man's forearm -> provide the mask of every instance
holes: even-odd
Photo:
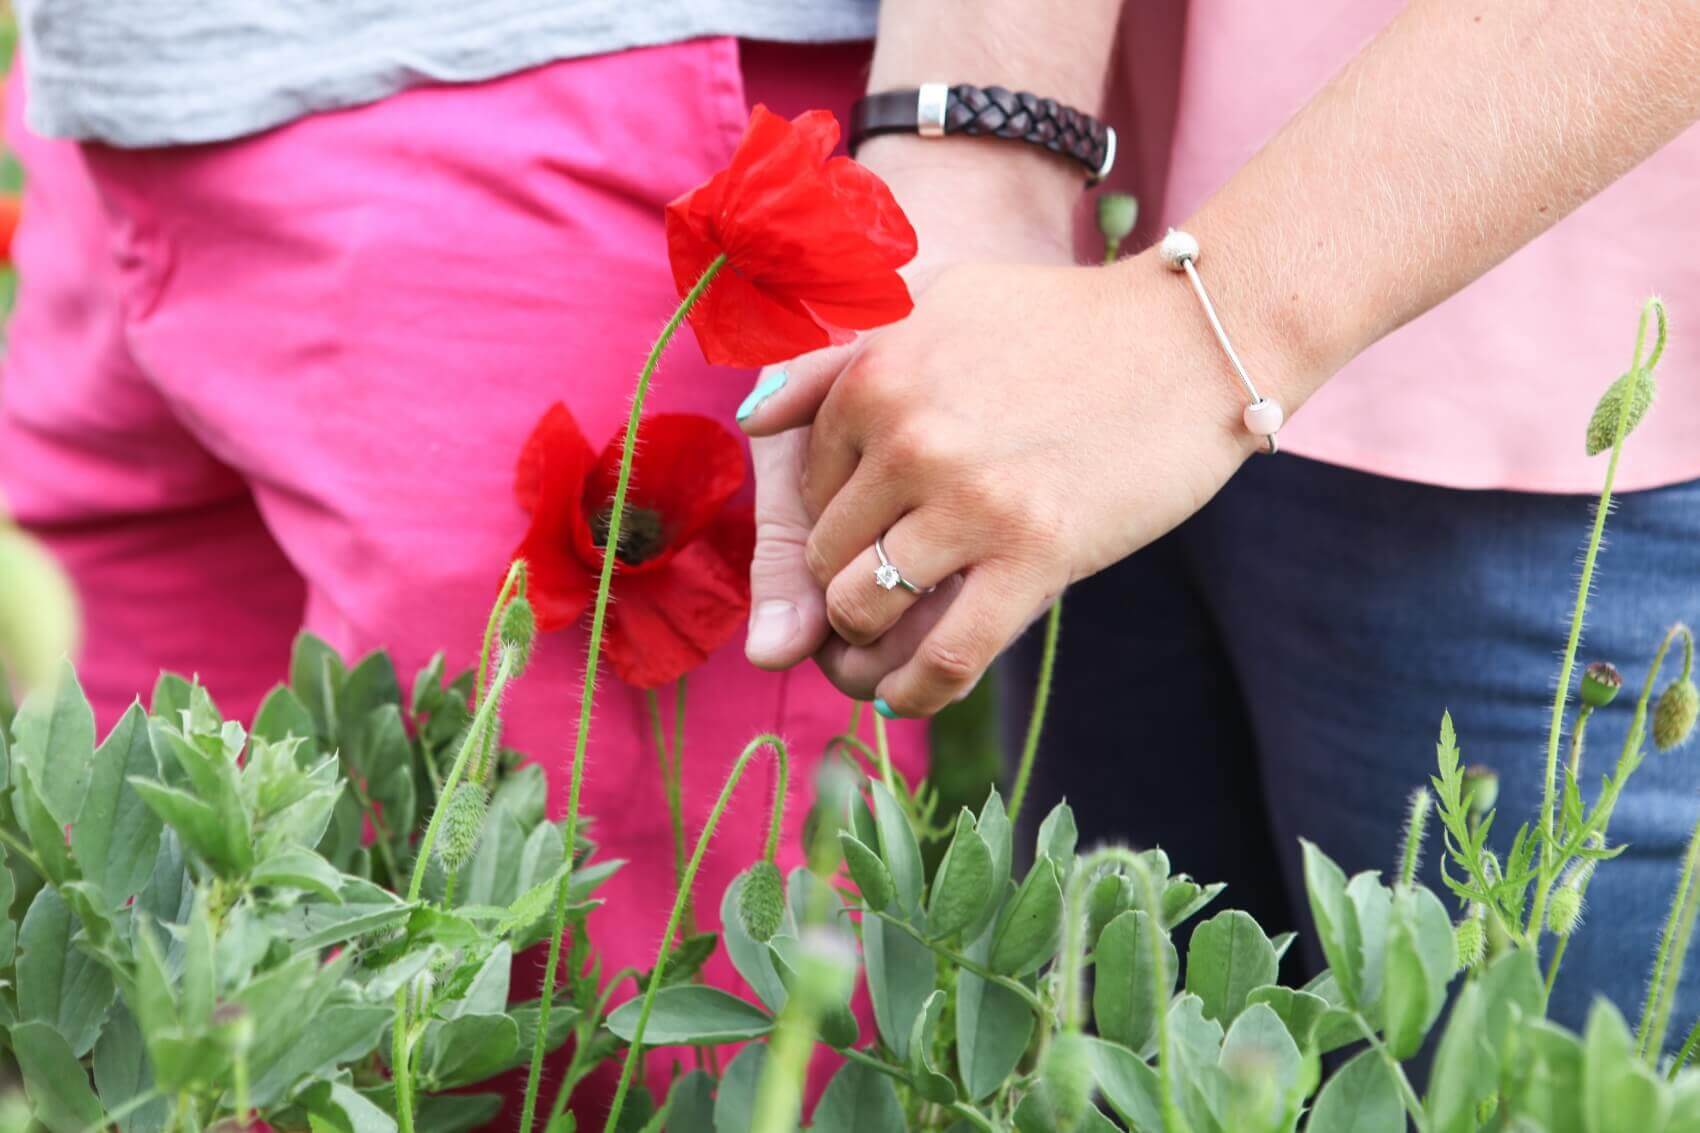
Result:
[[[1100,110],[1121,0],[893,0],[883,4],[868,89],[875,92],[935,81],[1028,90],[1091,113]],[[986,202],[994,209],[1040,210],[1066,227],[1083,185],[1079,167],[1034,147],[999,140],[955,138],[945,141],[888,135],[868,141],[859,155],[882,173],[906,171],[920,165],[969,182],[962,189],[971,194],[976,184],[988,194],[1019,193],[1021,198]],[[968,199],[958,195],[950,207],[963,208]],[[1022,215],[1018,211],[1007,214],[1012,222]]]
[[[1639,4],[1505,0],[1484,6],[1423,0],[1413,3],[1186,224],[1204,243],[1207,274],[1255,367],[1261,362],[1289,411],[1359,351],[1472,282],[1700,118],[1700,5],[1673,0]]]

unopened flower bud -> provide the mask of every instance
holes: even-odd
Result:
[[[1654,709],[1652,733],[1655,744],[1660,751],[1668,751],[1685,743],[1693,734],[1700,716],[1700,691],[1691,679],[1679,678],[1666,687],[1660,696]]]
[[[478,845],[487,813],[487,801],[482,784],[462,782],[445,804],[446,808],[442,825],[435,847],[436,854],[445,871],[451,874],[457,873],[471,858]]]
[[[529,659],[536,632],[536,620],[532,606],[524,596],[516,596],[509,603],[502,616],[500,628],[500,640],[504,651],[513,657],[515,675],[524,670]]]
[[[1580,924],[1583,904],[1582,894],[1578,888],[1567,885],[1561,885],[1552,892],[1547,918],[1549,929],[1559,938],[1570,937]]]
[[[1455,925],[1455,937],[1460,969],[1473,969],[1481,962],[1485,954],[1485,926],[1480,915],[1470,914]]]
[[[1057,1133],[1071,1133],[1081,1125],[1091,1104],[1094,1083],[1093,1072],[1094,1060],[1089,1042],[1082,1033],[1069,1031],[1058,1035],[1047,1049],[1039,1067],[1039,1078],[1048,1092]]]
[[[1129,194],[1117,192],[1104,192],[1097,199],[1097,225],[1106,242],[1106,250],[1112,256],[1133,231],[1137,222],[1139,208],[1137,198]]]
[[[1585,668],[1580,685],[1580,695],[1583,703],[1592,708],[1601,708],[1612,702],[1621,690],[1623,679],[1619,671],[1609,662],[1592,662]]]
[[[783,922],[784,906],[783,882],[775,863],[763,859],[747,870],[739,892],[739,916],[745,932],[755,941],[765,943],[778,932]]]
[[[1472,764],[1465,769],[1463,792],[1471,816],[1478,821],[1482,820],[1496,804],[1499,785],[1498,775],[1493,769],[1480,765]]]
[[[1655,384],[1652,374],[1641,371],[1632,371],[1621,376],[1609,386],[1598,402],[1587,427],[1586,442],[1587,455],[1592,456],[1614,447],[1624,400],[1629,399],[1628,416],[1623,421],[1623,433],[1625,437],[1636,427],[1650,406],[1655,392]]]

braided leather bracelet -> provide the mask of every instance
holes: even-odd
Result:
[[[1249,432],[1265,438],[1267,452],[1272,455],[1278,451],[1277,433],[1284,422],[1284,411],[1279,403],[1261,396],[1229,339],[1195,265],[1201,250],[1198,240],[1190,233],[1170,228],[1159,246],[1159,256],[1170,270],[1186,274],[1219,343],[1251,400],[1243,412],[1243,422]]]
[[[887,134],[918,134],[924,137],[959,135],[1003,138],[1038,146],[1085,166],[1089,185],[1108,175],[1116,159],[1116,131],[1092,116],[1048,98],[995,86],[983,88],[967,84],[926,83],[917,88],[871,94],[859,100],[852,109],[848,141],[852,155],[867,138]]]

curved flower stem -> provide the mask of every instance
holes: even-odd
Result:
[[[687,852],[682,810],[682,791],[678,752],[682,739],[682,717],[685,699],[684,678],[680,678],[677,698],[674,735],[670,744],[662,720],[659,697],[654,689],[645,689],[645,700],[653,731],[668,809],[673,843],[675,885],[682,884]],[[683,931],[689,936],[694,930],[692,902],[688,893]]]
[[[1019,996],[1041,1020],[1048,1017],[1049,1009],[1042,998],[1019,981],[997,974],[987,967],[925,936],[906,921],[877,910],[866,910],[872,915],[904,932],[939,956],[944,958],[963,970],[969,971],[987,982],[996,984]]]
[[[514,560],[510,566],[489,617],[482,642],[478,669],[475,684],[473,705],[475,709],[484,702],[485,695],[485,682],[499,624],[511,595],[515,593],[524,594],[526,569],[525,560]],[[481,745],[479,760],[474,771],[475,782],[486,783],[491,769],[494,744],[494,729],[489,729]]]
[[[1163,947],[1163,932],[1152,933],[1151,972],[1153,1003],[1157,1005],[1155,1022],[1159,1103],[1164,1129],[1186,1133],[1189,1127],[1182,1114],[1175,1096],[1167,1004],[1171,994],[1168,985],[1167,960]],[[1162,898],[1159,883],[1143,860],[1134,858],[1133,873],[1140,890],[1146,913],[1161,930]]]
[[[642,1041],[656,995],[663,983],[672,940],[677,933],[688,894],[716,828],[751,759],[764,748],[772,749],[778,768],[776,795],[770,814],[764,857],[772,861],[780,836],[789,777],[788,750],[781,737],[767,733],[758,736],[745,747],[735,762],[716,802],[705,821],[687,868],[684,883],[677,894],[648,983],[643,994],[638,1018],[604,1128],[606,1133],[615,1130],[637,1067],[643,1061]]]
[[[884,717],[876,713],[874,720],[877,760],[882,781],[895,798],[907,798],[907,791],[899,789],[891,759],[885,721]]]
[[[1649,1065],[1655,1066],[1660,1054],[1696,918],[1700,913],[1700,892],[1696,891],[1696,872],[1700,867],[1700,824],[1696,824],[1690,839],[1679,884],[1662,935],[1637,1031],[1638,1049]]]
[[[1094,880],[1093,872],[1102,864],[1115,863],[1137,872],[1144,867],[1143,860],[1132,850],[1119,846],[1104,846],[1078,857],[1073,873],[1069,879],[1065,903],[1064,937],[1061,952],[1061,988],[1062,1024],[1066,1031],[1082,1030],[1085,999],[1083,988],[1088,944],[1085,935],[1087,895]]]
[[[1029,722],[1007,811],[1010,822],[1014,823],[1020,811],[1026,795],[1047,711],[1060,632],[1063,598],[1060,593],[1048,614],[1039,670]]]
[[[1633,396],[1621,396],[1613,443],[1581,569],[1566,646],[1561,661],[1549,726],[1540,821],[1542,840],[1542,878],[1528,923],[1529,936],[1538,943],[1542,931],[1546,903],[1557,872],[1554,827],[1558,761],[1563,720],[1579,645],[1595,567],[1612,498],[1612,491],[1626,436]],[[1665,319],[1662,303],[1652,298],[1642,307],[1630,374],[1643,372],[1642,358],[1650,318],[1657,317],[1658,337],[1647,369],[1656,364],[1663,347]]]
[[[1690,1030],[1685,1041],[1673,1061],[1668,1072],[1668,1080],[1674,1082],[1681,1071],[1689,1062],[1700,1047],[1700,1020],[1697,1020]]]
[[[551,918],[551,943],[540,993],[539,1016],[518,1133],[532,1133],[548,1030],[548,1017],[555,987],[559,957],[559,939],[565,931],[569,888],[576,857],[580,800],[602,639],[635,451],[635,442],[647,393],[662,354],[694,306],[726,263],[726,255],[717,255],[677,307],[653,345],[637,380],[621,451],[615,490],[611,503],[601,571],[593,607],[577,731],[570,771],[570,783],[564,838],[566,868],[558,884]]]

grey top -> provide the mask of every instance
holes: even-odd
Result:
[[[251,134],[317,111],[366,104],[416,84],[488,80],[547,62],[710,35],[727,35],[793,42],[822,42],[872,38],[879,0],[19,0],[17,6],[28,89],[28,122],[38,133],[131,147],[215,141]]]

